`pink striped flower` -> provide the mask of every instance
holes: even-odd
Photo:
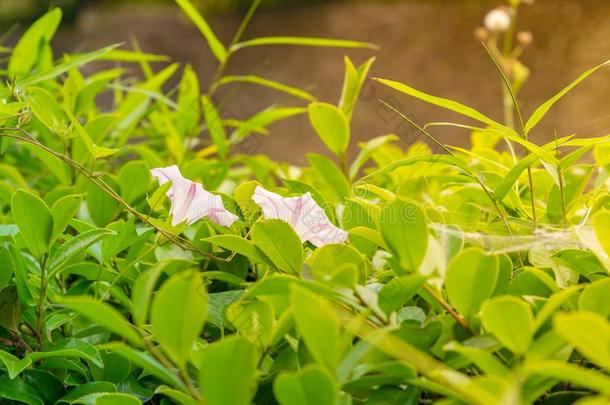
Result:
[[[172,225],[175,226],[185,221],[190,225],[204,217],[208,217],[214,222],[222,226],[229,226],[233,224],[238,217],[224,208],[221,197],[208,192],[201,185],[183,177],[179,169],[176,165],[163,168],[155,168],[151,170],[151,175],[158,179],[160,186],[171,181],[171,186],[167,193],[171,201],[170,213],[172,216]]]
[[[309,192],[298,197],[284,197],[257,186],[252,198],[254,202],[260,206],[263,212],[264,217],[270,219],[279,219],[288,223],[296,232],[302,242],[308,241],[317,247],[319,247],[329,244],[345,243],[348,235],[347,232],[337,227],[330,222],[324,211],[315,201]]]

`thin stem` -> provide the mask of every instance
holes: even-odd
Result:
[[[221,78],[225,71],[229,61],[234,53],[233,46],[238,43],[250,22],[254,14],[260,3],[260,0],[255,0],[251,5],[249,9],[234,35],[227,50],[226,58],[219,64],[211,81],[207,94],[208,97],[214,93],[218,87],[218,80]]]
[[[170,370],[175,369],[180,370],[174,374],[184,383],[188,390],[190,394],[200,402],[203,401],[200,392],[194,387],[188,374],[184,368],[178,368],[161,352],[149,341],[145,339],[147,343],[150,353],[165,367]]]
[[[512,100],[513,106],[518,119],[520,132],[523,139],[528,140],[528,134],[526,133],[522,114],[514,92],[504,69],[500,65],[489,48],[482,42],[484,48],[500,74],[505,87],[507,90]],[[537,219],[535,201],[535,194],[532,173],[531,168],[529,165],[527,169],[532,212],[532,218],[535,229],[537,226]]]
[[[240,41],[255,12],[260,4],[260,0],[254,0],[240,24],[231,41],[229,48],[230,49]]]
[[[448,304],[431,286],[424,282],[423,287],[444,309],[445,309],[461,326],[475,337],[478,333],[471,329],[467,321]]]
[[[559,183],[560,196],[562,209],[563,224],[564,230],[568,228],[567,222],[567,218],[565,196],[565,188],[562,169],[559,163],[560,158],[560,154],[557,136],[557,132],[555,129],[554,134],[556,146],[556,155],[558,162],[556,167]]]
[[[37,307],[37,326],[36,330],[37,336],[37,350],[40,351],[42,347],[43,334],[44,322],[44,310],[46,299],[46,295],[48,284],[48,280],[46,270],[47,256],[48,255],[44,254],[41,259],[40,268],[40,286],[39,297]]]

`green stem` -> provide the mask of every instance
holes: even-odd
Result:
[[[500,74],[505,87],[509,94],[516,114],[518,119],[520,134],[523,139],[527,141],[529,136],[525,130],[525,126],[522,114],[514,92],[504,68],[500,64],[488,46],[484,43],[482,44]],[[532,211],[532,218],[535,229],[537,226],[537,219],[535,203],[535,194],[532,173],[531,168],[529,165],[527,169]]]
[[[219,64],[210,84],[207,94],[208,98],[214,93],[218,87],[218,82],[224,73],[230,59],[234,53],[233,46],[238,43],[250,22],[254,14],[260,3],[260,0],[255,0],[251,5],[249,9],[234,35],[227,50],[226,58]]]
[[[46,268],[47,259],[48,255],[44,254],[41,259],[40,266],[40,286],[39,297],[37,307],[37,325],[36,329],[37,335],[37,350],[40,351],[42,347],[43,334],[44,324],[44,315],[47,291],[48,283]]]

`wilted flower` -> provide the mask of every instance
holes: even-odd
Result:
[[[166,195],[171,199],[170,213],[172,216],[172,225],[174,226],[186,220],[189,225],[204,217],[208,217],[214,222],[223,226],[230,226],[238,217],[225,209],[221,197],[210,193],[204,189],[201,184],[192,181],[183,177],[179,169],[176,165],[163,168],[156,168],[151,170],[151,175],[158,179],[160,185],[164,184],[170,180],[172,184]]]
[[[519,43],[523,46],[526,46],[530,44],[533,40],[533,34],[529,31],[521,31],[517,33],[517,39]]]
[[[489,39],[489,32],[486,28],[482,27],[477,27],[474,32],[474,36],[480,41],[485,41]]]
[[[511,24],[511,16],[509,10],[505,7],[499,7],[494,9],[487,13],[484,20],[484,24],[487,29],[492,32],[502,32],[507,31]]]
[[[314,200],[309,192],[298,197],[284,197],[257,186],[252,198],[262,209],[265,218],[282,220],[288,223],[296,232],[302,242],[309,241],[315,246],[319,247],[329,244],[342,243],[346,241],[348,233],[332,224],[321,207]]]

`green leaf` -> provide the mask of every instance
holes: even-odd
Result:
[[[241,405],[250,403],[254,384],[256,380],[256,352],[254,346],[243,337],[233,336],[214,343],[204,348],[200,356],[199,380],[201,392],[208,405]],[[228,382],[234,382],[229,387]]]
[[[343,86],[339,106],[348,121],[350,121],[360,93],[364,83],[368,75],[370,69],[375,59],[374,57],[370,58],[359,67],[356,69],[349,57],[345,56],[344,58],[345,68],[345,73]]]
[[[596,313],[585,311],[577,311],[579,312],[563,313],[557,314],[554,318],[553,326],[556,332],[564,339],[591,361],[607,370],[610,370],[610,325],[606,318]]]
[[[334,154],[341,157],[345,155],[350,139],[350,130],[349,123],[346,117],[340,109],[331,104],[320,102],[311,102],[308,107],[309,120],[319,137]]]
[[[334,373],[342,358],[345,346],[344,336],[341,331],[340,320],[327,300],[301,287],[293,286],[291,294],[291,304],[297,329],[313,358],[330,372]]]
[[[155,391],[155,393],[164,395],[170,398],[179,404],[184,405],[200,405],[197,401],[190,396],[180,391],[172,389],[163,385],[158,387]]]
[[[321,405],[332,405],[337,404],[338,394],[336,385],[331,375],[325,370],[314,365],[315,366],[309,366],[296,374],[282,373],[275,379],[273,388],[275,396],[279,403],[283,405],[308,405],[312,404]]]
[[[172,182],[166,182],[154,191],[151,196],[147,198],[147,202],[152,211],[158,211],[163,208],[163,204],[167,198],[167,194],[168,190],[172,187]]]
[[[94,404],[97,405],[141,405],[142,401],[134,396],[123,393],[107,393],[97,396],[96,396]]]
[[[411,272],[417,271],[425,256],[428,245],[428,232],[426,219],[422,211],[415,203],[398,200],[384,205],[381,212],[378,226],[381,234],[392,255],[398,259],[403,270]]]
[[[310,264],[312,274],[314,279],[326,282],[332,281],[332,282],[353,288],[359,280],[366,280],[367,272],[367,264],[364,257],[353,247],[345,244],[329,244],[316,249]]]
[[[458,102],[440,97],[430,95],[399,82],[380,78],[375,78],[376,81],[403,93],[427,102],[473,119],[495,128],[503,130],[507,130],[508,128],[501,124],[489,118],[473,108],[462,104]]]
[[[349,196],[350,192],[350,185],[348,180],[338,167],[327,157],[316,153],[310,153],[306,155],[310,164],[315,171],[320,182],[326,185],[325,190],[320,191],[330,199],[339,198],[345,198]]]
[[[21,302],[19,294],[18,295],[19,289],[17,286],[9,286],[0,291],[0,326],[2,326],[9,330],[17,330],[20,321],[21,313]]]
[[[22,36],[13,49],[8,64],[8,71],[12,73],[21,75],[29,72],[35,65],[43,52],[43,48],[48,46],[58,27],[62,18],[62,12],[60,8],[56,7],[49,11],[33,23]]]
[[[560,99],[582,81],[599,69],[610,64],[610,60],[603,63],[584,72],[580,76],[567,86],[537,108],[532,114],[525,124],[525,134],[528,134],[539,122],[546,114],[551,107]]]
[[[33,352],[29,354],[25,357],[34,363],[44,359],[59,358],[78,358],[90,361],[94,365],[98,367],[105,367],[100,354],[96,347],[82,340],[74,339],[69,339],[52,346],[45,351]]]
[[[53,234],[53,217],[48,207],[44,201],[35,195],[24,190],[18,190],[13,195],[11,203],[11,208],[13,217],[19,229],[21,235],[26,245],[32,254],[38,258],[41,258],[43,254],[47,253]]]
[[[60,64],[55,66],[52,68],[34,75],[29,76],[16,82],[16,87],[23,88],[49,80],[53,79],[75,68],[77,68],[90,62],[101,58],[119,46],[118,44],[114,44],[96,51],[81,55],[71,58]]]
[[[101,188],[95,184],[91,184],[87,190],[86,201],[89,214],[95,224],[101,227],[105,226],[112,222],[119,213],[121,209],[122,205]],[[107,176],[101,178],[114,190],[118,193],[118,185],[114,178]]]
[[[142,161],[130,161],[123,165],[119,171],[118,178],[120,193],[127,203],[132,204],[136,202],[140,199],[145,196],[151,181],[150,169],[146,163]]]
[[[503,177],[502,179],[493,189],[495,198],[499,201],[503,200],[510,190],[518,180],[521,175],[524,171],[538,160],[538,156],[532,153],[523,158],[520,159],[518,163],[513,166]]]
[[[106,60],[120,62],[139,62],[137,63],[146,62],[165,62],[171,59],[167,56],[163,55],[153,54],[135,51],[117,49],[110,52],[101,59]]]
[[[204,115],[206,121],[207,129],[210,135],[212,141],[215,146],[219,156],[224,157],[228,154],[227,137],[223,123],[212,101],[208,97],[204,95],[201,99]]]
[[[580,367],[574,364],[570,364],[557,360],[546,360],[527,365],[524,370],[527,376],[534,374],[541,376],[550,377],[562,381],[570,382],[578,386],[583,387],[609,395],[610,395],[610,377],[591,369]]]
[[[386,135],[371,139],[365,143],[359,145],[361,149],[356,158],[351,165],[349,169],[349,175],[350,179],[354,179],[360,170],[364,165],[377,150],[383,146],[387,144],[395,141],[399,139],[396,135]]]
[[[160,343],[163,349],[180,367],[184,366],[190,357],[195,341],[201,332],[207,315],[207,292],[201,276],[195,271],[178,272],[165,282],[153,301],[151,312],[151,319],[153,334],[156,341]]]
[[[83,398],[92,394],[101,393],[117,392],[116,386],[111,383],[103,381],[97,381],[95,382],[91,382],[79,385],[74,388],[58,401],[58,403],[66,403],[73,404],[80,403],[81,398]]]
[[[303,264],[303,252],[302,243],[298,236],[289,224],[281,220],[275,220],[260,220],[255,223],[251,230],[251,238],[254,243],[273,263],[277,268],[286,272],[294,274],[299,274]]]
[[[231,136],[232,142],[238,142],[242,140],[251,133],[260,128],[264,128],[274,122],[297,115],[305,113],[307,111],[305,108],[297,107],[270,107],[252,116],[240,124]]]
[[[498,359],[491,354],[479,348],[463,345],[453,341],[443,347],[444,350],[458,353],[474,364],[481,370],[489,374],[494,374],[502,376],[508,375],[509,371]]]
[[[75,135],[80,139],[87,149],[91,156],[94,160],[111,156],[117,153],[119,149],[108,148],[99,146],[93,142],[91,135],[87,131],[80,123],[76,117],[70,112],[66,111],[69,117],[74,130]]]
[[[274,331],[274,310],[270,303],[258,300],[246,301],[248,300],[238,300],[230,305],[226,310],[225,317],[236,329],[239,333],[253,343],[260,347],[267,347],[271,342]]]
[[[132,290],[132,297],[133,309],[132,311],[134,323],[141,327],[147,323],[150,303],[155,286],[160,276],[170,262],[164,261],[165,262],[160,262],[140,275],[134,284]]]
[[[516,354],[521,355],[526,352],[532,340],[534,329],[534,320],[531,308],[526,302],[519,298],[510,296],[500,296],[491,299],[484,303],[481,310],[481,317],[484,327],[504,346]]]
[[[0,266],[0,291],[7,287],[14,273],[14,269],[13,268],[11,255],[9,250],[6,246],[0,245],[0,263],[3,263],[5,265]]]
[[[65,230],[68,225],[77,213],[83,198],[79,195],[67,195],[54,202],[50,209],[50,211],[53,217],[53,240],[57,239]]]
[[[402,276],[393,279],[384,286],[379,293],[378,298],[379,307],[388,315],[393,312],[401,308],[417,291],[423,284],[426,279],[424,276],[417,274],[411,274],[413,275]]]
[[[0,398],[11,400],[30,405],[44,405],[44,403],[36,391],[29,385],[22,380],[18,379],[10,379],[8,376],[0,377]]]
[[[593,227],[598,241],[606,255],[610,255],[610,210],[603,209],[597,212],[593,217]]]
[[[51,131],[62,137],[65,137],[69,126],[69,120],[62,107],[57,101],[55,96],[45,89],[37,87],[30,87],[27,92],[27,99],[28,105],[36,117]]]
[[[242,255],[256,262],[267,265],[274,265],[265,255],[262,250],[253,243],[246,239],[236,235],[224,234],[226,235],[218,235],[210,237],[204,239],[204,241],[211,243],[222,248]]]
[[[241,42],[231,47],[231,51],[236,51],[243,48],[255,46],[278,45],[314,46],[323,47],[359,48],[363,48],[378,49],[377,45],[370,43],[361,42],[346,40],[330,39],[324,38],[302,37],[276,36],[278,37],[261,37]]]
[[[233,83],[248,83],[257,84],[269,88],[280,91],[298,98],[304,99],[308,101],[314,101],[316,100],[314,96],[298,88],[294,87],[272,80],[253,75],[249,75],[245,76],[225,76],[218,81],[218,86]]]
[[[486,299],[490,297],[495,288],[499,272],[499,265],[497,257],[488,255],[479,248],[469,248],[458,253],[451,261],[446,271],[445,280],[445,286],[450,303],[458,310],[458,312],[468,319],[477,314],[481,305]]]
[[[103,345],[103,348],[114,352],[128,360],[133,364],[143,369],[146,373],[156,377],[161,381],[174,387],[182,390],[186,389],[185,384],[177,377],[175,373],[168,369],[153,357],[146,353],[138,351],[123,343],[118,342],[114,342]]]
[[[48,277],[50,278],[62,270],[63,266],[67,264],[72,258],[82,253],[92,245],[108,235],[114,234],[114,232],[104,229],[93,229],[79,234],[64,242],[52,255],[48,263]]]
[[[595,312],[605,317],[610,316],[610,278],[606,278],[594,282],[583,290],[579,298],[579,309],[581,310]]]
[[[4,351],[0,350],[0,360],[5,366],[8,373],[9,378],[13,379],[17,376],[24,370],[32,363],[31,359],[25,358],[20,359],[9,353]]]
[[[17,293],[19,300],[27,306],[31,306],[35,305],[36,301],[33,297],[28,284],[28,270],[24,255],[12,244],[7,246],[11,256],[11,262],[14,274],[14,279],[18,294]]]
[[[78,297],[65,297],[60,303],[103,327],[104,328],[118,335],[123,337],[136,346],[139,346],[143,343],[141,338],[134,328],[118,311],[108,304],[98,301],[91,297],[84,296]]]
[[[200,115],[200,108],[199,104],[200,90],[199,82],[196,74],[189,64],[184,69],[182,77],[179,86],[178,102],[179,110],[175,120],[176,129],[182,136],[196,136],[197,134]]]
[[[185,13],[197,27],[204,37],[213,55],[217,58],[219,62],[224,63],[227,58],[227,52],[225,48],[216,36],[206,21],[189,0],[175,0]]]

